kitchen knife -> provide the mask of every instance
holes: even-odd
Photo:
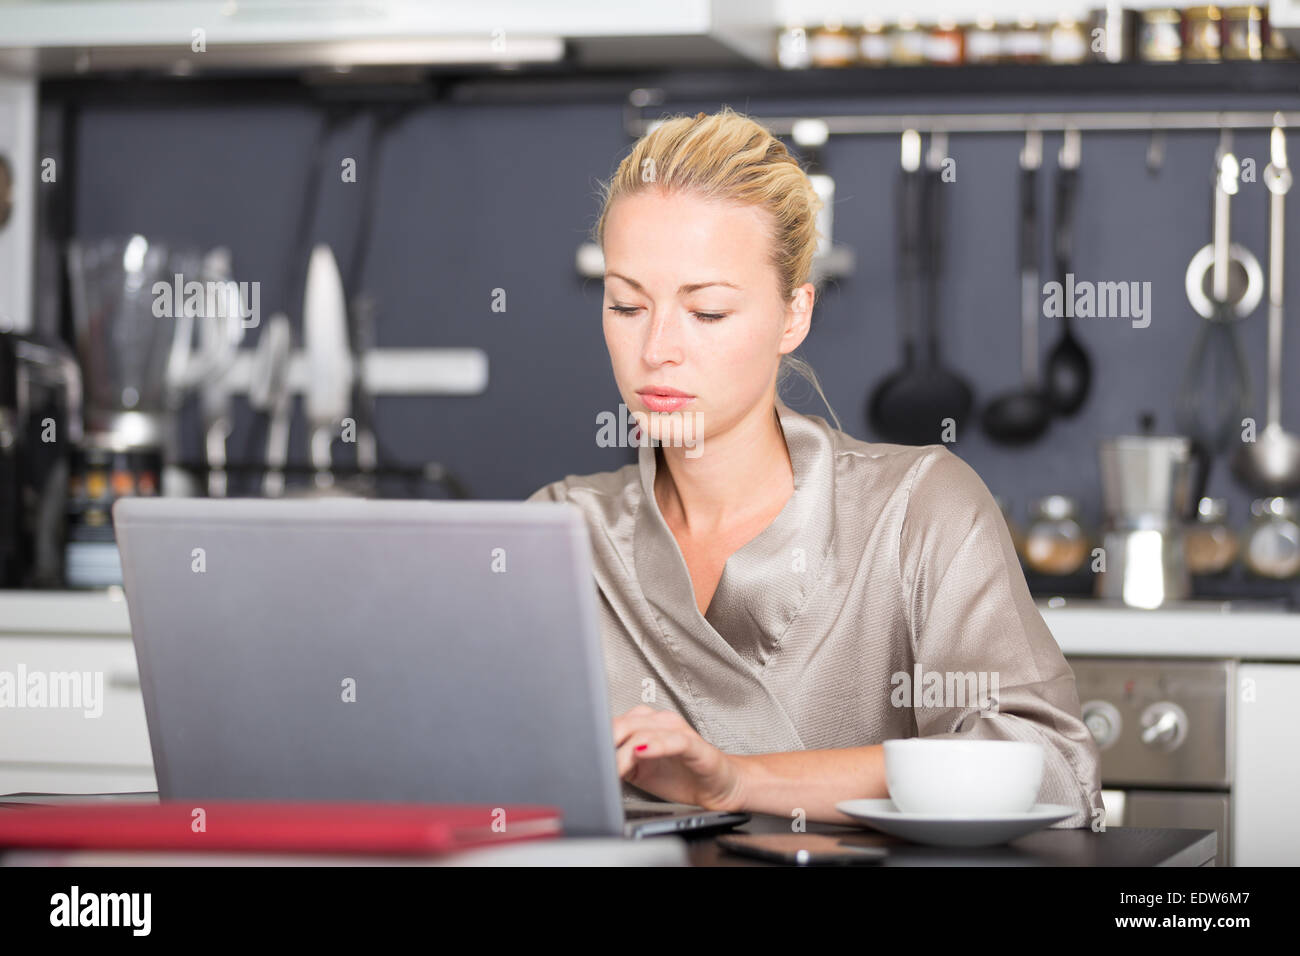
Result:
[[[267,497],[279,497],[284,492],[284,469],[287,459],[291,403],[292,397],[288,387],[288,367],[291,349],[291,332],[288,318],[282,313],[274,314],[259,339],[254,357],[250,383],[249,400],[253,408],[264,413],[268,420],[265,454],[266,469],[263,480],[263,494]]]
[[[303,312],[303,332],[309,379],[306,392],[306,414],[310,431],[310,452],[312,464],[316,471],[316,485],[320,488],[332,487],[331,446],[343,419],[348,415],[353,373],[351,355],[348,342],[346,300],[337,262],[328,244],[319,244],[313,248],[308,267]]]

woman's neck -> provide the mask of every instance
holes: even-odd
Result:
[[[704,435],[704,453],[689,458],[684,447],[669,445],[659,446],[654,490],[660,510],[670,527],[693,536],[711,535],[764,516],[770,517],[780,512],[794,491],[793,465],[774,405],[764,404],[768,412],[757,411],[720,436]]]

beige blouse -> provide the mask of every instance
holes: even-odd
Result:
[[[680,713],[702,737],[726,753],[747,754],[864,746],[910,736],[1029,740],[1044,744],[1045,770],[1039,801],[1079,808],[1057,827],[1089,826],[1101,805],[1097,749],[1082,719],[1073,674],[1031,598],[1002,514],[977,472],[943,445],[914,446],[862,442],[777,400],[776,411],[793,464],[795,492],[772,523],[728,559],[706,614],[700,615],[685,560],[652,492],[660,454],[649,444],[638,449],[639,462],[611,472],[566,477],[541,488],[527,500],[570,502],[582,511],[590,528],[612,718],[644,702]],[[959,689],[976,687],[980,695],[958,696]],[[624,783],[628,795],[646,795]]]

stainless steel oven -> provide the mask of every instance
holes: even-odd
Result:
[[[1234,708],[1235,662],[1230,660],[1181,660],[1068,656],[1074,672],[1084,720],[1098,745],[1107,825],[1133,827],[1185,827],[1217,830],[1218,842],[1215,864],[1223,867],[1232,863],[1230,816]]]

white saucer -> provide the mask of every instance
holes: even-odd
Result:
[[[985,846],[1004,843],[1073,815],[1076,810],[1070,806],[1051,804],[1035,804],[1028,812],[990,816],[966,817],[940,816],[902,813],[889,798],[848,800],[835,804],[838,810],[883,832],[919,843],[938,846]]]

